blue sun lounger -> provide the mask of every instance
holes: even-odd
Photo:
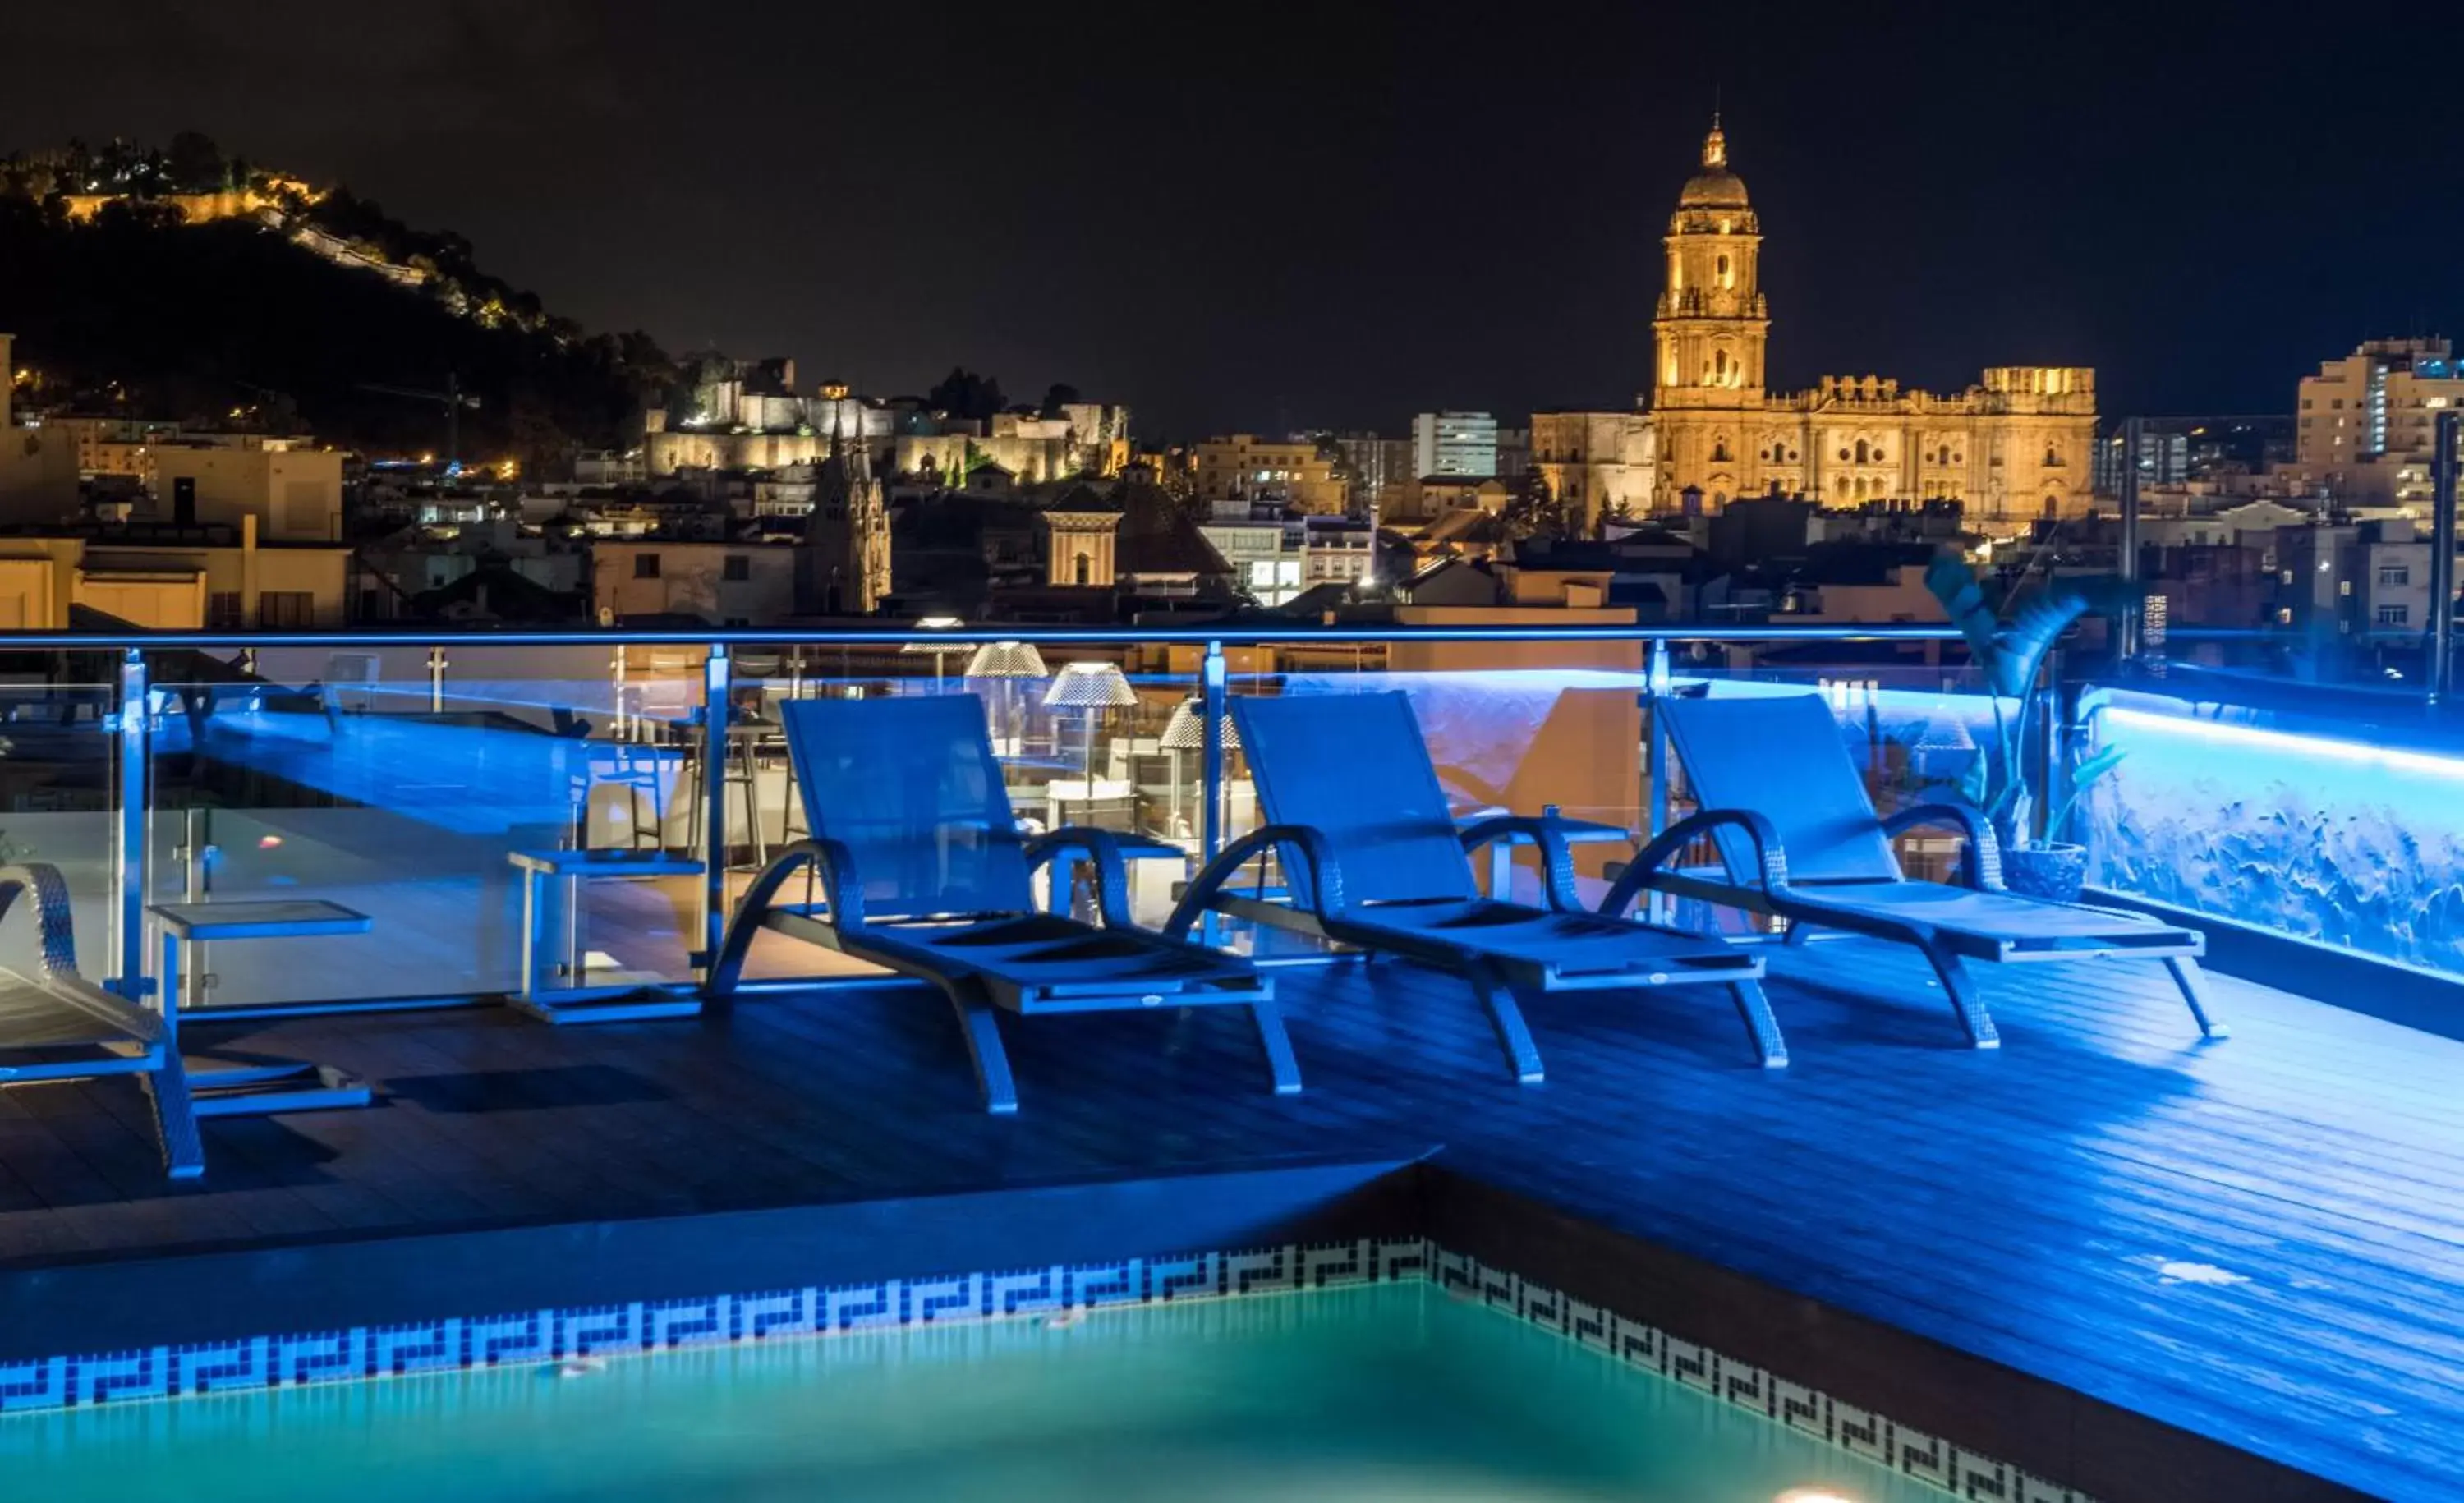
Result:
[[[2052,962],[2131,957],[2163,960],[2206,1037],[2223,1038],[2229,1030],[2210,1014],[2197,958],[2204,950],[2203,935],[2125,911],[2047,901],[2010,893],[2002,887],[1998,848],[1991,825],[1977,809],[1961,804],[1929,804],[1878,816],[1826,701],[1811,694],[1698,698],[1664,696],[1653,700],[1703,810],[1670,828],[1644,850],[1611,891],[1602,911],[1621,912],[1643,888],[1786,919],[1792,944],[1817,929],[1834,929],[1915,945],[1930,961],[1969,1041],[1977,1048],[1998,1047],[1998,1034],[1966,963]],[[1892,837],[1923,825],[1954,828],[1966,836],[1961,887],[1909,879],[1893,854]],[[1722,856],[1719,868],[1677,868],[1668,864],[1708,835]]]
[[[1457,828],[1408,700],[1402,693],[1234,698],[1232,712],[1268,823],[1230,846],[1194,881],[1165,930],[1182,936],[1206,909],[1407,960],[1466,978],[1485,1005],[1510,1067],[1522,1082],[1541,1081],[1543,1066],[1516,1002],[1517,991],[1646,990],[1674,986],[1724,987],[1745,1023],[1756,1058],[1768,1068],[1786,1065],[1785,1043],[1761,990],[1762,960],[1717,939],[1681,934],[1586,910],[1575,895],[1573,861],[1559,820],[1495,816]],[[1480,895],[1468,853],[1517,833],[1534,839],[1542,851],[1547,907],[1535,908]],[[1241,868],[1270,851],[1278,853],[1290,902],[1229,891]]]
[[[990,741],[983,703],[973,694],[869,699],[803,699],[782,705],[782,726],[812,834],[775,857],[747,891],[722,942],[707,989],[722,998],[737,988],[753,934],[767,927],[938,986],[956,1006],[988,1111],[1014,1113],[1018,1098],[996,1020],[996,1008],[1027,1015],[1232,1004],[1250,1008],[1277,1094],[1299,1091],[1300,1076],[1268,982],[1244,961],[1137,928],[1129,917],[1124,860],[1111,832],[1071,827],[1028,842],[1020,833]],[[1079,851],[1095,863],[1101,927],[1036,909],[1030,876],[1040,866]],[[821,904],[779,901],[782,887],[800,872],[820,878]]]

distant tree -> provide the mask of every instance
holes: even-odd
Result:
[[[929,406],[956,416],[982,421],[1001,411],[1005,404],[999,383],[994,378],[968,371],[962,366],[955,366],[950,374],[927,393],[926,401]]]
[[[1554,494],[1544,473],[1536,467],[1525,470],[1500,515],[1508,536],[1517,539],[1538,535],[1562,536],[1569,530],[1565,505]]]
[[[1064,407],[1081,402],[1081,394],[1076,387],[1064,383],[1055,383],[1047,388],[1040,407],[1040,414],[1047,419],[1062,416]]]
[[[196,131],[181,131],[172,137],[164,160],[170,191],[185,193],[215,193],[229,186],[226,162],[214,140]]]

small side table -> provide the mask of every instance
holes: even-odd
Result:
[[[163,935],[158,982],[166,1049],[175,1050],[183,984],[183,947],[186,943],[362,934],[373,928],[369,917],[322,899],[164,903],[148,909]],[[199,1117],[365,1107],[373,1095],[366,1081],[331,1067],[300,1062],[253,1060],[243,1063],[217,1063],[187,1072]]]
[[[616,1022],[695,1016],[702,1008],[697,995],[670,993],[655,983],[629,981],[595,985],[580,980],[551,984],[545,978],[551,973],[560,978],[582,978],[585,974],[581,940],[581,883],[590,877],[699,876],[707,870],[702,862],[655,850],[605,849],[515,850],[507,860],[521,873],[522,905],[518,988],[511,1000],[521,1010],[551,1024]]]
[[[1634,832],[1620,826],[1567,818],[1558,814],[1555,806],[1546,806],[1543,814],[1556,818],[1558,829],[1569,846],[1613,843],[1633,844]],[[1489,844],[1488,894],[1493,899],[1510,900],[1514,849],[1535,844],[1531,837],[1516,831]],[[1513,811],[1500,807],[1480,809],[1458,818],[1459,828],[1467,829],[1488,818],[1509,814]]]
[[[1113,840],[1125,864],[1152,860],[1173,860],[1181,863],[1185,873],[1191,854],[1187,848],[1160,838],[1117,831]],[[1045,900],[1047,912],[1066,915],[1070,913],[1077,868],[1092,859],[1082,851],[1055,860],[1047,869]]]

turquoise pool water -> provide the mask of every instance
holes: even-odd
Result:
[[[363,1503],[579,1503],[583,1500],[1646,1500],[1650,1503],[1771,1503],[1796,1490],[1867,1503],[1940,1503],[1946,1495],[1511,1318],[1411,1284],[1203,1304],[1099,1311],[1062,1326],[1028,1320],[617,1359],[573,1376],[536,1366],[25,1416],[0,1421],[0,1470],[10,1498],[218,1503],[329,1496]]]

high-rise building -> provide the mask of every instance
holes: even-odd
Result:
[[[2143,486],[2171,486],[2180,484],[2190,475],[2191,458],[2190,435],[2183,431],[2161,431],[2151,429],[2141,431],[2137,463]],[[2125,467],[2126,437],[2121,432],[2108,434],[2096,447],[2094,460],[2094,487],[2100,496],[2118,496]]]
[[[1416,415],[1413,426],[1415,478],[1435,475],[1497,475],[1498,425],[1494,415],[1485,412],[1444,411]]]
[[[2318,374],[2302,378],[2299,386],[2296,437],[2297,464],[2348,501],[2427,505],[2431,491],[2431,463],[2436,413],[2464,406],[2464,366],[2456,362],[2446,338],[2373,339],[2343,359],[2322,362]]]
[[[2084,512],[2090,504],[2095,407],[2093,370],[2067,366],[1995,366],[1964,392],[1935,394],[1878,377],[1825,377],[1814,390],[1779,393],[1767,388],[1766,353],[1771,316],[1758,278],[1760,225],[1742,181],[1730,167],[1724,132],[1716,119],[1704,145],[1700,171],[1684,185],[1665,240],[1665,278],[1655,321],[1656,357],[1652,411],[1660,472],[1656,501],[1661,510],[1677,509],[1690,497],[1713,511],[1734,497],[1780,490],[1837,506],[1876,499],[1961,498],[1970,519],[1999,524]]]

